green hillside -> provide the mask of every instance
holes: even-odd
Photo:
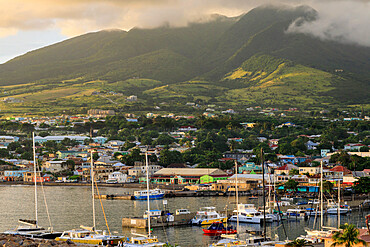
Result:
[[[247,105],[257,105],[281,107],[296,107],[304,109],[345,106],[355,104],[369,104],[370,59],[370,48],[321,40],[308,35],[286,32],[289,25],[299,17],[308,21],[316,19],[317,12],[306,5],[296,8],[263,6],[255,9],[237,18],[229,18],[222,16],[214,16],[212,21],[205,23],[193,23],[185,27],[173,28],[165,26],[153,29],[133,29],[127,32],[119,30],[104,31],[82,35],[20,56],[0,66],[0,94],[2,98],[13,97],[17,103],[0,102],[0,110],[6,114],[36,113],[85,112],[91,108],[114,109],[118,111],[152,111],[156,105],[172,111],[182,110],[186,102],[199,102],[203,104],[216,104],[221,107],[233,107],[243,109]],[[125,101],[127,97],[134,94],[138,96],[138,102]]]

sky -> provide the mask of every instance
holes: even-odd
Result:
[[[166,24],[172,26],[185,26],[188,22],[201,21],[206,21],[211,14],[220,14],[228,16],[237,16],[247,12],[253,8],[265,4],[292,6],[307,5],[312,7],[318,11],[318,17],[315,21],[302,23],[298,20],[291,25],[286,32],[302,32],[323,39],[336,40],[340,42],[370,47],[370,0],[0,0],[0,63],[4,63],[10,59],[30,51],[79,35],[105,29],[118,29],[129,30],[134,27],[153,28]]]

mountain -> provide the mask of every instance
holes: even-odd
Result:
[[[2,95],[17,98],[21,103],[0,103],[1,112],[57,112],[69,110],[76,112],[83,112],[90,108],[97,107],[135,111],[151,111],[155,105],[162,103],[161,109],[184,110],[184,102],[193,101],[215,104],[227,107],[243,108],[247,105],[256,105],[290,107],[300,107],[306,109],[345,106],[357,104],[369,104],[368,98],[370,73],[370,48],[321,40],[309,35],[287,32],[289,25],[298,18],[307,21],[314,21],[318,13],[308,6],[290,7],[263,6],[254,9],[244,15],[233,18],[215,15],[211,21],[204,23],[191,23],[186,27],[174,28],[166,26],[153,29],[111,30],[85,34],[17,57],[0,66],[0,82]],[[132,93],[138,96],[139,102],[128,102],[124,99]]]

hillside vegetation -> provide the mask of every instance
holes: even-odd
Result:
[[[222,107],[233,107],[242,109],[248,106],[259,105],[275,107],[296,107],[304,109],[370,104],[368,98],[370,75],[370,48],[320,40],[310,36],[294,33],[287,33],[288,26],[299,17],[309,21],[316,19],[316,11],[306,6],[294,8],[280,8],[264,6],[252,10],[246,14],[236,18],[230,18],[215,15],[212,21],[205,23],[193,23],[181,28],[162,27],[153,29],[133,29],[127,32],[119,30],[95,32],[80,36],[19,56],[0,66],[0,96],[18,98],[22,103],[1,103],[0,108],[3,113],[19,113],[38,112],[43,114],[67,112],[80,113],[92,108],[114,109],[118,111],[152,111],[155,106],[173,111],[182,110],[186,102],[197,102],[203,104],[216,104]],[[134,94],[140,99],[136,102],[129,102],[125,99]]]

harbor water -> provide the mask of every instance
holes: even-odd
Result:
[[[38,208],[39,226],[49,227],[50,223],[46,212],[49,211],[50,220],[54,230],[60,231],[79,228],[81,225],[92,226],[92,211],[91,188],[87,186],[45,186],[42,188],[38,186]],[[18,223],[18,219],[35,219],[34,186],[13,185],[0,186],[0,232],[15,228]],[[111,234],[122,234],[127,237],[131,236],[131,230],[140,233],[145,233],[145,229],[136,229],[122,228],[122,217],[141,217],[147,208],[147,201],[115,200],[103,200],[95,199],[97,229],[107,230],[101,204],[103,205]],[[214,237],[203,235],[202,228],[197,226],[182,226],[180,227],[154,228],[153,233],[161,241],[182,246],[205,246],[218,240]],[[188,209],[192,212],[198,211],[200,207],[215,206],[218,211],[224,211],[226,206],[229,210],[235,208],[235,197],[178,197],[165,199],[167,203],[166,208],[171,212],[181,208]],[[267,225],[267,234],[273,237],[277,234],[280,240],[293,239],[305,233],[304,229],[313,227],[314,217],[308,220],[294,220],[284,221],[284,225],[275,223]],[[359,227],[365,227],[364,216],[370,213],[369,211],[361,212],[356,211],[346,216],[341,216],[341,223],[351,223]],[[134,189],[103,187],[99,189],[100,194],[116,194],[133,193]],[[337,216],[324,216],[324,226],[337,227]],[[240,203],[253,203],[258,207],[262,207],[262,198],[251,200],[243,196],[238,198]],[[262,226],[251,224],[240,224],[240,229],[242,233],[248,230],[262,230]],[[150,203],[151,209],[157,209],[162,210],[164,207],[163,200],[155,200]],[[316,226],[320,225],[320,218],[317,218]],[[47,203],[47,209],[44,203],[45,199]]]

